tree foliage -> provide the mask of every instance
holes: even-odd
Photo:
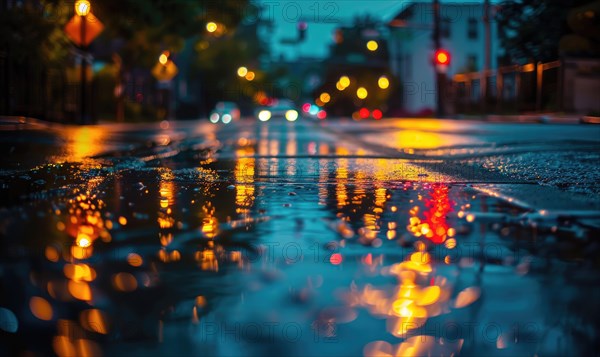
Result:
[[[563,54],[578,56],[589,56],[600,57],[600,0],[572,9],[567,17],[568,24],[573,33],[563,36],[560,42],[560,50]]]
[[[559,55],[559,43],[562,37],[571,32],[567,22],[567,17],[570,9],[584,5],[591,0],[572,0],[568,1],[560,0],[514,0],[501,2],[496,17],[498,23],[500,39],[510,61],[514,63],[521,63],[529,61],[548,61],[557,59]]]
[[[8,52],[11,61],[18,63],[28,62],[38,65],[59,65],[67,55],[70,44],[61,27],[69,20],[67,14],[58,11],[56,6],[44,3],[36,5],[25,3],[25,4],[11,7],[0,12],[0,49]]]
[[[228,27],[225,23],[225,30],[220,34],[197,37],[194,47],[195,53],[192,65],[192,75],[200,79],[204,86],[203,92],[206,97],[208,107],[212,107],[217,100],[231,100],[240,103],[243,109],[248,109],[253,98],[256,93],[265,89],[265,84],[268,80],[268,74],[261,70],[261,58],[268,56],[268,45],[258,34],[264,26],[268,27],[272,25],[259,17],[257,13],[261,11],[260,7],[252,4],[243,11],[248,16],[235,28]],[[244,66],[256,76],[250,81],[237,75],[237,68]]]

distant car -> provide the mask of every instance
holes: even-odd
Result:
[[[284,118],[289,121],[293,122],[297,120],[299,116],[299,113],[295,105],[292,101],[284,99],[278,99],[280,100],[275,100],[273,105],[260,107],[257,109],[256,114],[257,117],[260,121],[265,122],[273,118]]]
[[[315,104],[312,104],[309,102],[303,104],[302,108],[303,116],[307,118],[322,120],[326,119],[327,117],[327,112],[323,109]]]
[[[226,101],[222,101],[217,103],[214,110],[210,114],[209,119],[211,122],[216,124],[220,121],[226,125],[232,121],[236,121],[240,119],[240,111],[238,107],[235,103]]]

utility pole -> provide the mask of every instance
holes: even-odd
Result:
[[[87,68],[87,47],[85,43],[86,33],[86,15],[80,16],[81,20],[80,36],[82,40],[81,49],[82,52],[81,57],[81,74],[80,91],[81,111],[80,124],[89,124],[88,120],[86,104],[86,96],[87,86],[86,82]]]
[[[484,12],[483,19],[485,35],[484,42],[484,54],[485,58],[484,63],[483,74],[481,82],[482,86],[482,108],[484,114],[486,111],[487,100],[487,96],[489,85],[489,81],[488,72],[491,67],[491,40],[490,17],[490,0],[484,0]]]
[[[444,99],[446,82],[445,84],[445,72],[444,74],[434,62],[434,66],[436,78],[436,85],[437,89],[436,94],[436,116],[440,118],[445,116]],[[441,50],[440,13],[440,5],[439,0],[433,0],[433,13],[434,19],[433,36],[435,54],[436,53]]]

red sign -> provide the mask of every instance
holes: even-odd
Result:
[[[82,28],[81,30],[82,22],[82,16],[75,15],[65,26],[65,32],[72,41],[79,46],[86,46],[90,44],[104,29],[104,25],[91,12],[84,17],[85,21],[85,37],[82,42]]]

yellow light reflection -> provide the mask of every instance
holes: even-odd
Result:
[[[68,290],[71,295],[78,300],[89,301],[92,299],[92,292],[90,287],[88,283],[83,281],[79,281],[71,280],[68,284]]]
[[[132,274],[123,272],[113,275],[112,280],[113,285],[117,290],[125,292],[130,292],[136,289],[138,285],[137,280]]]
[[[74,162],[81,161],[97,155],[104,151],[106,147],[106,138],[109,133],[106,128],[99,126],[82,126],[66,128],[64,132],[68,140],[65,152],[68,155],[61,160]]]
[[[70,279],[77,281],[81,281],[81,280],[89,282],[94,280],[96,278],[96,274],[95,270],[90,267],[89,265],[85,264],[66,264],[63,269],[65,276]]]
[[[430,149],[440,147],[443,143],[442,139],[439,134],[433,132],[429,132],[416,130],[400,130],[395,135],[397,143],[402,147],[408,147],[414,149]]]
[[[48,301],[41,297],[34,296],[30,299],[29,304],[30,309],[33,315],[38,319],[47,321],[52,319],[53,315],[53,311],[52,307]]]
[[[138,267],[142,265],[143,264],[143,260],[141,256],[139,254],[135,253],[129,253],[127,257],[127,261],[131,266]]]
[[[106,314],[100,310],[96,309],[88,309],[90,310],[85,310],[80,313],[79,318],[81,326],[87,330],[90,331],[101,334],[106,334],[109,332],[108,323],[108,319]]]
[[[207,217],[203,219],[203,222],[201,227],[201,231],[205,237],[210,239],[214,238],[217,235],[218,231],[218,222],[216,218],[214,217]]]

